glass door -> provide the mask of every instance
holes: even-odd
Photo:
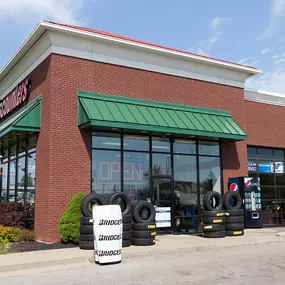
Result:
[[[173,180],[171,175],[163,174],[159,174],[157,175],[153,175],[152,179],[152,183],[151,192],[152,202],[156,210],[156,226],[158,231],[170,231],[172,224],[172,219],[171,215],[172,211],[171,199],[172,195],[172,180]]]

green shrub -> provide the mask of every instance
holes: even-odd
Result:
[[[4,244],[12,242],[17,242],[21,240],[20,237],[20,235],[21,229],[14,227],[7,227],[0,225],[0,244]]]
[[[31,230],[25,229],[21,229],[19,233],[19,237],[20,241],[34,241],[35,239],[34,232]]]
[[[83,193],[79,193],[75,195],[74,195],[70,202],[69,203],[66,210],[61,218],[59,228],[61,234],[61,238],[62,242],[67,243],[79,244],[80,234],[80,217],[82,216],[81,209],[80,209],[82,201],[86,195]]]

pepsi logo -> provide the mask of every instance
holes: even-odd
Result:
[[[245,182],[246,187],[249,187],[251,185],[251,181],[249,180]]]
[[[232,183],[230,186],[230,191],[235,191],[236,193],[239,189],[238,185],[236,184],[238,183]]]

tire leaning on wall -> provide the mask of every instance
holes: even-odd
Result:
[[[105,205],[106,203],[106,202],[103,197],[102,197],[98,195],[92,194],[88,194],[83,200],[81,204],[81,211],[84,217],[92,217],[92,210],[89,210],[93,208],[90,206],[95,204],[100,205]]]
[[[203,202],[204,209],[210,211],[221,210],[223,205],[223,201],[222,197],[220,193],[215,191],[208,191],[205,195],[204,193]],[[214,207],[212,204],[212,200],[215,199],[216,201],[216,203]]]

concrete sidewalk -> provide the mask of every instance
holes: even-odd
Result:
[[[281,229],[271,229],[245,230],[245,235],[240,237],[228,237],[220,239],[208,239],[200,237],[188,235],[166,235],[158,236],[156,245],[148,247],[139,247],[133,246],[123,249],[122,260],[134,257],[154,255],[159,255],[168,254],[172,252],[181,253],[202,250],[213,249],[223,247],[233,247],[282,242],[285,240],[285,228]],[[0,255],[0,277],[28,274],[32,272],[43,272],[64,269],[81,267],[94,266],[93,260],[94,256],[92,251],[84,251],[77,248],[65,249],[38,251],[22,253],[16,253]]]

